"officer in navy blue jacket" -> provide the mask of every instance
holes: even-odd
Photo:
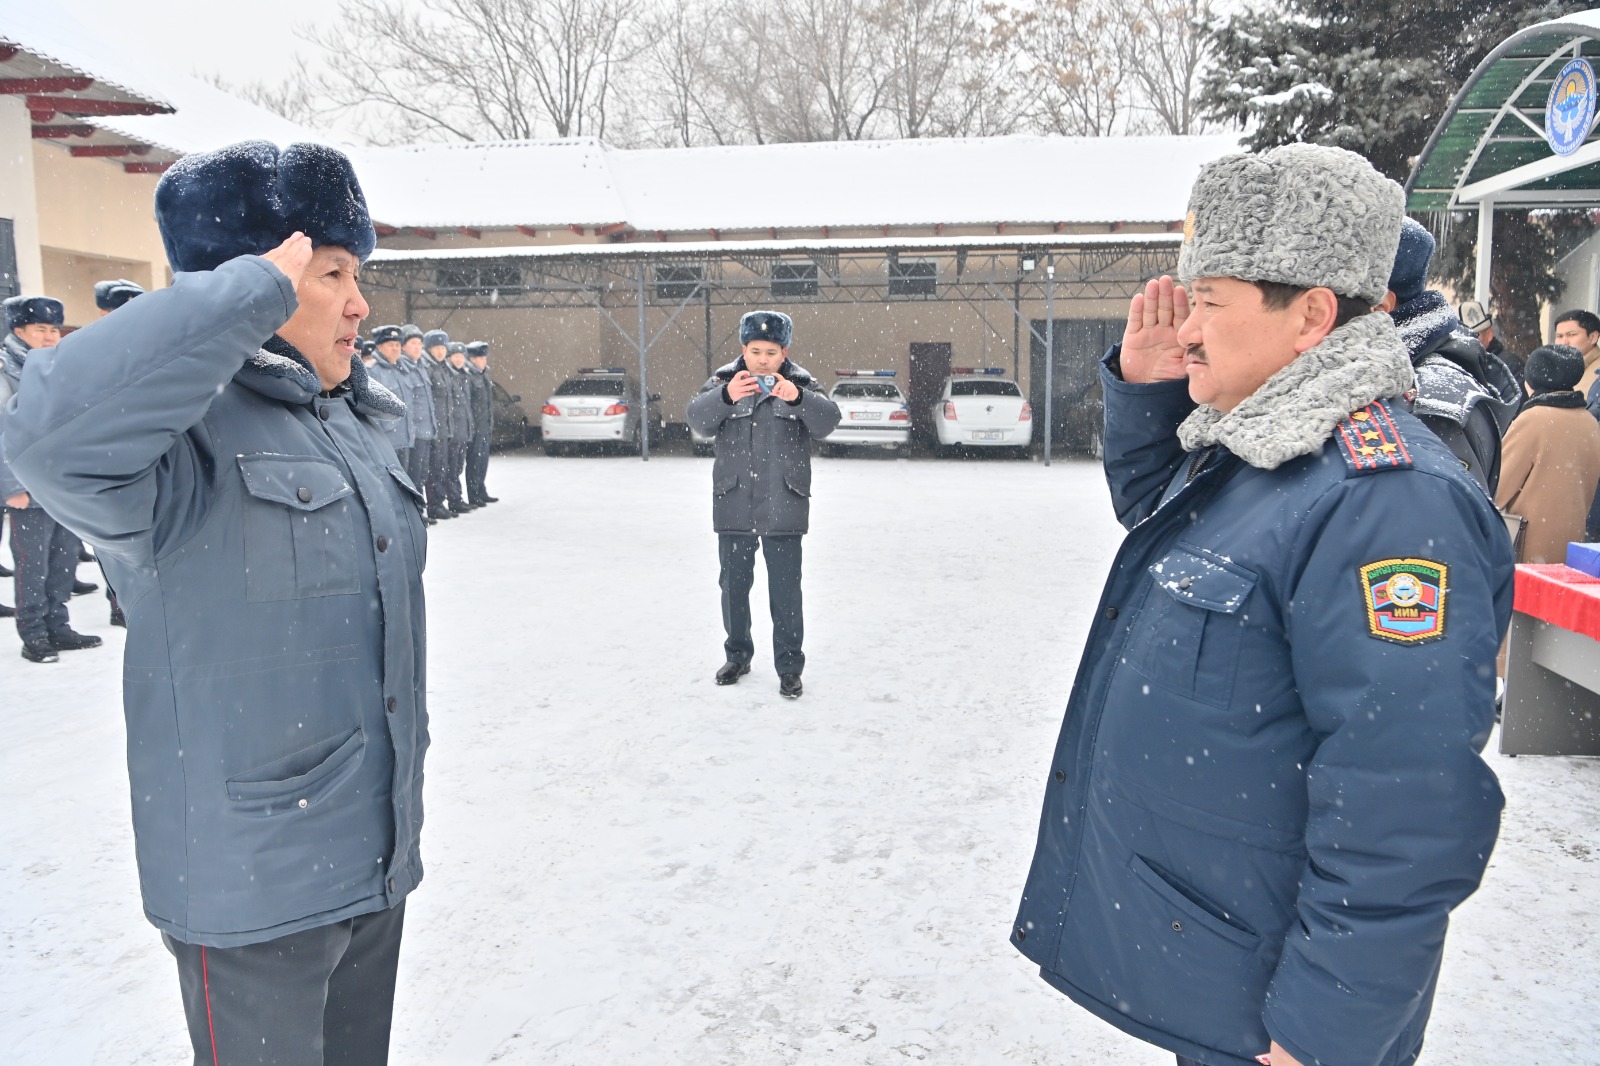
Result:
[[[1179,269],[1188,289],[1161,278],[1133,300],[1124,342],[1105,359],[1105,466],[1115,511],[1128,530],[1100,599],[1047,778],[1037,848],[1010,939],[1056,989],[1116,1027],[1206,1066],[1405,1066],[1418,1057],[1433,997],[1449,914],[1479,883],[1497,834],[1503,796],[1480,754],[1493,722],[1496,650],[1509,622],[1513,559],[1502,519],[1460,462],[1406,407],[1415,375],[1392,320],[1370,310],[1383,296],[1398,240],[1404,194],[1359,157],[1338,149],[1299,145],[1209,163],[1193,191]]]

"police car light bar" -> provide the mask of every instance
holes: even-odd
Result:
[[[890,370],[867,370],[835,369],[835,375],[841,377],[895,377],[897,372]]]
[[[580,374],[599,375],[623,375],[626,371],[622,368],[583,368],[576,371]]]
[[[968,368],[952,368],[951,373],[958,375],[992,375],[996,376],[1004,374],[1004,369],[992,367],[988,368]]]

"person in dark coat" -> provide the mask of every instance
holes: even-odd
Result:
[[[1522,393],[1512,370],[1491,354],[1463,326],[1441,293],[1426,289],[1426,278],[1436,245],[1433,236],[1414,219],[1404,219],[1399,246],[1381,308],[1388,312],[1399,329],[1417,375],[1417,391],[1412,410],[1450,449],[1491,497],[1498,483],[1502,439],[1520,403]]]
[[[455,395],[447,362],[449,338],[443,330],[434,330],[418,340],[425,353],[420,365],[426,369],[436,420],[436,433],[425,486],[428,517],[436,520],[454,518],[460,513],[450,507],[447,479],[451,464],[451,443],[454,438],[455,421],[459,416],[455,410]]]
[[[488,343],[480,341],[467,344],[466,352],[471,373],[473,438],[468,453],[466,478],[469,505],[484,506],[499,500],[489,494],[485,483],[491,448],[494,412],[493,384],[488,375],[490,347]]]
[[[754,652],[749,601],[757,546],[763,551],[768,576],[774,659],[783,697],[797,698],[803,693],[803,616],[801,590],[801,541],[808,528],[811,487],[810,441],[828,436],[838,424],[841,414],[813,376],[787,357],[794,329],[790,317],[780,312],[751,311],[740,322],[741,357],[714,373],[687,407],[687,421],[695,431],[716,441],[713,471],[713,525],[718,535],[726,661],[714,676],[718,685],[734,684],[749,671]]]
[[[446,364],[449,374],[451,397],[451,439],[448,468],[446,474],[446,490],[448,505],[455,513],[465,513],[475,508],[463,497],[462,478],[465,472],[467,456],[474,431],[473,427],[471,375],[467,365],[465,344],[451,341],[446,348]]]
[[[402,397],[407,406],[409,427],[408,434],[413,442],[406,468],[412,483],[425,489],[430,475],[436,439],[443,439],[440,433],[441,419],[440,412],[436,410],[430,360],[423,354],[423,333],[414,324],[401,327],[402,358],[396,365],[406,376],[407,391]],[[429,525],[435,524],[435,516],[426,515],[424,521]]]
[[[80,633],[71,628],[67,602],[73,594],[81,543],[75,534],[51,515],[13,470],[0,460],[0,496],[10,520],[16,602],[15,615],[23,659],[36,663],[56,663],[60,651],[93,648],[103,643],[100,637]],[[7,332],[3,339],[3,366],[0,370],[0,430],[4,430],[6,403],[23,388],[23,371],[33,351],[51,349],[60,341],[65,307],[54,298],[18,296],[3,302]]]
[[[1495,504],[1504,511],[1524,518],[1527,523],[1518,562],[1537,564],[1566,562],[1568,544],[1584,539],[1592,503],[1600,492],[1600,424],[1586,412],[1584,397],[1574,389],[1585,371],[1581,354],[1568,346],[1542,346],[1530,354],[1527,366],[1531,395],[1506,436],[1504,468]]]
[[[1504,522],[1460,462],[1406,407],[1416,374],[1392,319],[1371,309],[1383,298],[1402,223],[1404,192],[1354,152],[1295,144],[1207,163],[1192,190],[1176,285],[1163,277],[1133,299],[1123,340],[1102,362],[1106,407],[1104,464],[1116,515],[1128,530],[1099,600],[1045,784],[1036,849],[1010,940],[1052,986],[1113,1026],[1205,1066],[1410,1066],[1421,1049],[1451,910],[1478,886],[1496,838],[1503,797],[1480,753],[1494,724],[1495,654],[1510,620],[1513,568]]]
[[[354,354],[360,319],[368,312],[355,277],[376,239],[358,180],[344,155],[323,145],[251,143],[180,159],[156,186],[156,214],[175,280],[31,358],[2,442],[5,456],[40,501],[93,543],[124,599],[128,628],[123,676],[134,833],[144,909],[174,957],[196,1063],[386,1063],[405,902],[421,879],[422,763],[428,743],[422,574],[427,544],[416,493],[377,421],[405,415],[394,394],[371,380]]]

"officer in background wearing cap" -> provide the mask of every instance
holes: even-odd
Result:
[[[101,638],[71,629],[67,604],[73,592],[81,543],[75,534],[52,517],[11,467],[0,459],[0,493],[11,522],[11,542],[15,565],[16,625],[22,642],[21,657],[33,663],[57,662],[60,651],[99,647]],[[3,340],[4,365],[0,380],[0,431],[9,419],[5,409],[12,396],[22,393],[24,368],[34,350],[52,348],[60,341],[65,309],[60,301],[47,297],[17,296],[5,301],[4,308],[8,331]]]
[[[1458,316],[1464,328],[1475,335],[1486,351],[1500,359],[1516,378],[1521,395],[1528,391],[1525,375],[1525,363],[1522,357],[1506,349],[1498,336],[1496,324],[1492,315],[1482,302],[1468,299],[1459,305]]]
[[[407,418],[385,421],[382,426],[390,442],[394,447],[402,467],[409,468],[410,453],[415,441],[415,420],[411,404],[410,379],[401,368],[402,363],[400,329],[393,324],[375,328],[371,337],[376,361],[369,369],[369,375],[388,389],[407,404]]]
[[[406,899],[424,876],[419,850],[427,728],[423,570],[426,536],[410,486],[378,421],[405,416],[397,397],[369,378],[353,347],[367,309],[356,279],[377,238],[349,159],[328,146],[256,142],[183,157],[158,182],[154,206],[175,281],[31,357],[2,438],[5,457],[46,507],[93,542],[127,610],[124,695],[132,815],[144,910],[175,959],[195,1062],[378,1065],[386,1062]]]
[[[759,546],[766,564],[773,629],[773,652],[781,696],[794,700],[804,692],[801,677],[805,665],[801,587],[801,544],[808,527],[811,490],[810,441],[827,436],[838,424],[841,412],[810,373],[787,358],[794,331],[790,316],[776,311],[751,311],[740,322],[741,357],[715,372],[687,407],[687,421],[699,434],[716,439],[713,472],[713,525],[718,535],[726,661],[714,676],[718,685],[734,684],[749,671],[754,652],[749,597],[754,579],[755,554]]]
[[[454,513],[463,514],[473,509],[464,498],[462,481],[473,432],[471,382],[465,354],[466,345],[460,342],[449,342],[446,346],[446,364],[449,374],[451,397],[451,432],[445,483],[447,504]]]
[[[428,469],[426,487],[428,517],[435,520],[455,518],[458,512],[450,508],[447,478],[450,465],[454,420],[459,417],[454,409],[456,399],[447,361],[449,338],[444,330],[433,330],[417,340],[425,352],[421,364],[427,372],[436,419],[436,433]]]
[[[414,326],[394,327],[399,333],[402,358],[395,364],[404,375],[408,391],[401,396],[406,403],[410,425],[409,434],[413,441],[406,465],[408,475],[413,484],[424,491],[431,464],[434,443],[438,428],[438,421],[434,403],[431,378],[423,351],[421,331]],[[424,520],[427,525],[435,524],[435,520],[425,515]]]
[[[489,343],[480,341],[466,345],[466,354],[471,375],[473,437],[468,451],[466,472],[467,498],[470,506],[481,507],[499,500],[488,493],[486,483],[492,435],[494,407],[493,383],[487,373],[490,350]]]
[[[1461,323],[1440,292],[1426,289],[1426,279],[1436,240],[1421,224],[1408,217],[1403,220],[1398,250],[1380,309],[1388,313],[1398,329],[1417,375],[1417,388],[1412,411],[1443,441],[1490,496],[1495,493],[1499,475],[1502,437],[1520,405],[1521,393],[1511,370],[1487,351]]]
[[[1503,796],[1480,754],[1494,722],[1496,652],[1510,620],[1513,567],[1504,521],[1459,461],[1406,407],[1416,374],[1392,319],[1372,309],[1384,296],[1398,244],[1405,194],[1361,157],[1333,147],[1294,145],[1207,163],[1192,190],[1179,265],[1183,286],[1159,278],[1132,300],[1123,341],[1104,358],[1104,464],[1115,512],[1128,530],[1098,603],[1054,754],[1046,767],[1037,845],[1010,940],[1052,986],[1108,1023],[1196,1064],[1411,1064],[1422,1046],[1451,910],[1477,888],[1496,838]]]

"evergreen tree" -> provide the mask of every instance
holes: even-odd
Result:
[[[1592,6],[1579,0],[1279,0],[1270,6],[1250,8],[1211,26],[1215,61],[1202,83],[1200,103],[1208,117],[1245,128],[1244,143],[1254,151],[1298,141],[1339,146],[1365,155],[1382,172],[1402,183],[1451,99],[1483,58],[1507,36],[1527,26]],[[1498,212],[1492,292],[1506,345],[1525,352],[1538,344],[1539,301],[1559,299],[1561,286],[1554,269],[1574,230],[1589,224],[1581,212]],[[1444,236],[1434,274],[1461,292],[1470,291],[1474,267],[1475,216],[1463,215],[1450,219],[1422,219]]]

